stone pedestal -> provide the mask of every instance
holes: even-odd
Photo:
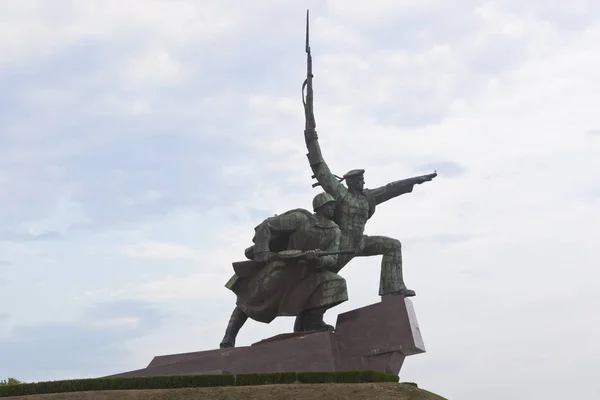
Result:
[[[381,302],[357,309],[338,315],[335,332],[310,332],[282,334],[255,343],[250,346],[168,355],[156,356],[146,368],[113,375],[111,377],[157,376],[196,374],[204,374],[276,372],[320,372],[350,370],[372,370],[398,374],[406,356],[423,353],[425,349],[411,301],[401,296],[384,296]]]

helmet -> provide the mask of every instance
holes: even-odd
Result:
[[[329,194],[325,192],[323,192],[316,195],[313,200],[313,210],[315,211],[320,207],[326,204],[331,202],[335,202],[335,199]]]

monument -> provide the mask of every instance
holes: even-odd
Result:
[[[307,156],[313,176],[323,191],[313,198],[313,212],[303,209],[293,209],[265,220],[255,227],[253,244],[243,252],[248,260],[233,262],[234,276],[224,285],[236,294],[237,301],[218,349],[188,353],[156,356],[146,368],[111,376],[163,376],[167,375],[231,373],[362,370],[366,369],[398,374],[406,356],[426,352],[410,297],[417,295],[404,283],[401,243],[398,239],[382,236],[368,236],[364,234],[365,225],[373,215],[377,205],[404,194],[412,193],[414,186],[433,180],[437,173],[399,180],[374,189],[365,189],[364,169],[352,170],[340,177],[333,174],[324,159],[319,145],[313,106],[313,86],[312,57],[309,42],[309,16],[307,11],[306,32],[307,76],[302,86],[305,117],[304,141],[308,152]],[[334,327],[323,322],[324,312],[349,299],[345,281],[339,273],[354,257],[368,257],[382,255],[379,290],[380,302],[339,314]],[[236,337],[248,318],[267,324],[278,316],[294,316],[295,320],[293,332],[284,333],[247,346],[235,347]]]

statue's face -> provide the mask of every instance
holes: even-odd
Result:
[[[347,184],[349,188],[359,191],[363,191],[365,183],[364,179],[364,175],[359,175],[361,176],[358,176],[347,179]]]

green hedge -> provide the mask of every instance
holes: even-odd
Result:
[[[58,393],[85,391],[144,389],[163,389],[201,387],[262,385],[268,384],[311,383],[351,383],[374,382],[398,382],[398,376],[374,371],[340,371],[338,372],[299,372],[240,374],[235,376],[230,374],[218,375],[194,375],[151,377],[113,378],[86,379],[30,383],[15,385],[0,386],[0,397],[4,397],[24,395]]]
[[[4,397],[21,395],[40,394],[86,391],[115,390],[142,389],[159,389],[216,386],[229,386],[234,385],[235,379],[233,375],[185,375],[183,376],[149,377],[115,378],[85,379],[30,383],[0,387],[0,397]]]
[[[257,373],[241,374],[237,374],[235,378],[235,384],[239,386],[264,385],[267,384],[287,384],[294,383],[298,381],[298,373],[294,372],[284,372],[280,373]]]

